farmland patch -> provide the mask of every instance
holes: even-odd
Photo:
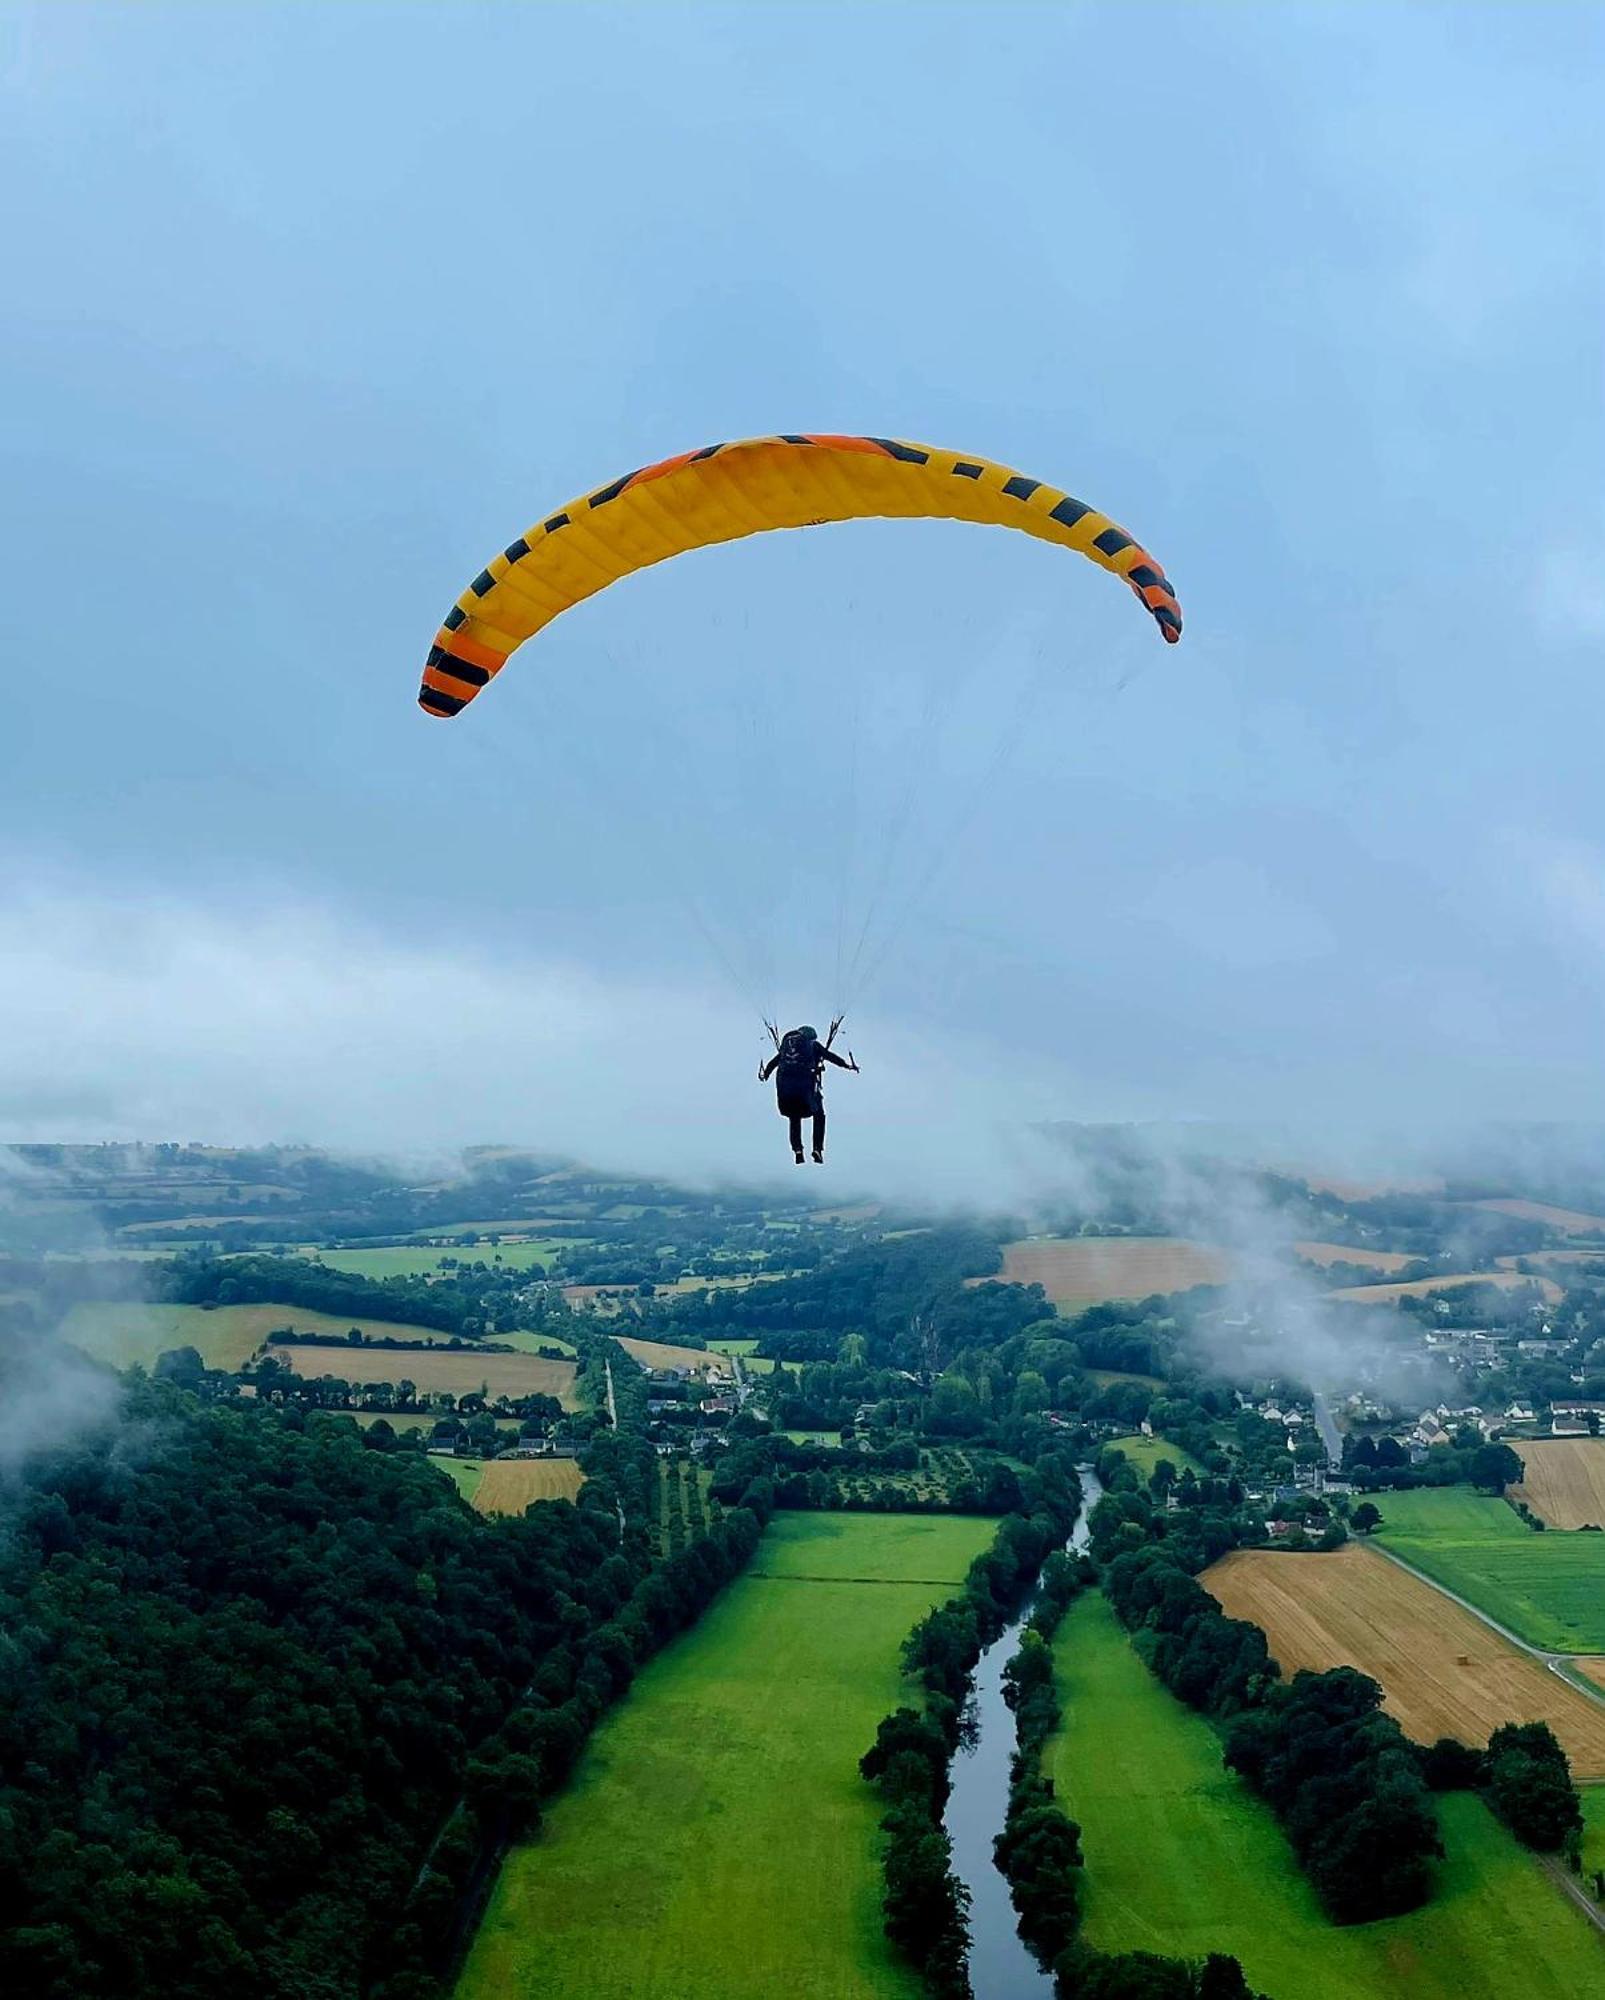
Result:
[[[1521,1443],[1515,1447],[1525,1466],[1523,1483],[1511,1489],[1514,1497],[1521,1499],[1556,1530],[1581,1530],[1589,1526],[1605,1528],[1605,1438],[1592,1437]]]
[[[1239,1957],[1252,1988],[1289,2000],[1510,2000],[1570,2000],[1596,1989],[1605,1966],[1605,1944],[1474,1796],[1446,1795],[1437,1803],[1447,1855],[1432,1903],[1405,1917],[1341,1928],[1327,1921],[1270,1812],[1222,1765],[1221,1740],[1207,1722],[1178,1703],[1142,1666],[1101,1595],[1089,1592],[1065,1618],[1054,1650],[1067,1716],[1047,1756],[1059,1797],[1081,1827],[1086,1939],[1104,1951],[1145,1950],[1198,1960],[1215,1951]]]
[[[415,1350],[310,1346],[287,1343],[273,1347],[273,1355],[299,1374],[313,1379],[327,1375],[350,1382],[412,1382],[420,1394],[439,1392],[458,1396],[483,1392],[491,1396],[549,1395],[574,1408],[577,1370],[574,1363],[515,1353],[488,1353],[475,1348]]]
[[[1352,1543],[1337,1552],[1299,1556],[1257,1549],[1232,1552],[1206,1572],[1203,1581],[1228,1613],[1262,1626],[1285,1673],[1350,1665],[1375,1679],[1384,1689],[1385,1705],[1413,1739],[1426,1745],[1446,1735],[1480,1748],[1502,1722],[1548,1721],[1581,1778],[1605,1778],[1605,1706],[1580,1693],[1434,1588],[1375,1552]]]
[[[898,1671],[898,1648],[918,1616],[952,1590],[994,1531],[988,1521],[942,1521],[938,1537],[900,1538],[901,1519],[810,1514],[780,1516],[766,1533],[754,1571],[736,1580],[693,1628],[644,1668],[625,1702],[600,1723],[569,1789],[550,1805],[541,1833],[509,1854],[457,1988],[457,2000],[539,1992],[545,2000],[638,2000],[649,1993],[726,2000],[781,1993],[795,2000],[917,2000],[920,1982],[896,1960],[881,1928],[878,1804],[856,1769],[881,1717],[907,1694]],[[863,1585],[843,1578],[878,1571],[883,1580]]]
[[[1605,1535],[1533,1532],[1503,1500],[1476,1496],[1463,1488],[1377,1493],[1384,1522],[1377,1539],[1426,1574],[1464,1597],[1532,1645],[1565,1653],[1605,1653]]]
[[[286,1328],[342,1337],[356,1324],[369,1336],[441,1341],[450,1337],[425,1328],[329,1315],[299,1307],[270,1303],[206,1308],[188,1305],[153,1305],[116,1301],[81,1303],[70,1309],[62,1325],[64,1339],[112,1367],[151,1366],[162,1351],[187,1346],[196,1348],[206,1366],[237,1371],[251,1359],[270,1332]]]
[[[585,1480],[576,1460],[560,1458],[524,1459],[501,1459],[488,1461],[472,1500],[480,1513],[521,1515],[528,1506],[539,1500],[575,1500]]]
[[[1105,1300],[1136,1299],[1226,1282],[1233,1270],[1226,1252],[1178,1237],[1080,1237],[1021,1241],[1004,1246],[1002,1278],[1005,1282],[1040,1285],[1054,1305],[1079,1309]]]

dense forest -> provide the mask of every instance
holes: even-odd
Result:
[[[642,1532],[621,1533],[617,1510],[641,1474],[623,1440],[605,1440],[579,1504],[540,1503],[518,1520],[481,1521],[426,1463],[368,1447],[348,1420],[202,1408],[175,1390],[136,1379],[101,1432],[35,1459],[6,1498],[0,1563],[0,1983],[20,2000],[202,1999],[230,1989],[280,2000],[322,2000],[363,1990],[403,1997],[430,1993],[458,1902],[488,1845],[529,1819],[566,1774],[590,1726],[655,1646],[685,1623],[756,1546],[758,1522],[738,1507],[671,1564],[651,1570]]]

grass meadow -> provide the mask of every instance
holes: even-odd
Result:
[[[465,1500],[474,1502],[485,1471],[486,1461],[459,1458],[433,1457],[427,1462],[452,1480]]]
[[[697,1625],[646,1667],[625,1702],[601,1723],[569,1790],[553,1803],[540,1835],[509,1854],[457,1988],[457,2000],[633,2000],[650,1993],[727,2000],[782,1993],[790,2000],[918,2000],[919,1982],[895,1960],[881,1932],[878,1806],[855,1768],[880,1719],[902,1695],[897,1650],[915,1620],[956,1585],[995,1525],[975,1518],[782,1515],[769,1528],[752,1570],[729,1588]]]
[[[483,1243],[446,1249],[437,1245],[364,1247],[338,1249],[322,1248],[300,1253],[327,1268],[375,1279],[399,1276],[445,1277],[451,1274],[440,1269],[441,1258],[454,1259],[459,1266],[485,1265],[510,1270],[548,1269],[561,1246],[550,1240],[492,1246]]]
[[[1072,1607],[1055,1645],[1067,1722],[1047,1753],[1058,1794],[1083,1831],[1085,1937],[1102,1950],[1146,1950],[1196,1958],[1217,1950],[1240,1958],[1250,1985],[1285,2000],[1317,1994],[1325,2000],[1484,2000],[1568,2000],[1605,1989],[1605,1942],[1476,1799],[1463,1793],[1439,1801],[1446,1856],[1433,1902],[1407,1917],[1343,1928],[1326,1921],[1274,1818],[1222,1764],[1220,1741],[1212,1727],[1176,1700],[1142,1666],[1103,1598],[1094,1592]]]
[[[1378,1542],[1450,1590],[1457,1592],[1531,1644],[1558,1652],[1605,1654],[1605,1534],[1530,1530],[1503,1500],[1478,1496],[1461,1487],[1378,1494],[1374,1498],[1384,1517]]]
[[[1150,1478],[1159,1460],[1168,1459],[1178,1472],[1190,1467],[1197,1473],[1204,1469],[1190,1454],[1166,1439],[1133,1435],[1113,1439],[1108,1441],[1123,1454],[1145,1480]]]

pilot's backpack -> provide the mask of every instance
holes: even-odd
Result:
[[[806,1110],[811,1107],[816,1085],[817,1067],[817,1041],[792,1029],[782,1037],[779,1045],[776,1072],[777,1097],[783,1110]]]

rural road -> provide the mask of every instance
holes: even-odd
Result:
[[[1540,1854],[1537,1858],[1546,1873],[1598,1930],[1605,1934],[1605,1914],[1563,1864],[1551,1856]]]
[[[1452,1590],[1372,1537],[1366,1537],[1366,1545],[1452,1601],[1510,1644],[1541,1663],[1568,1686],[1605,1706],[1605,1691],[1587,1677],[1569,1668],[1572,1659],[1591,1656],[1547,1651],[1528,1642],[1465,1597]]]
[[[609,1416],[614,1429],[617,1429],[618,1423],[611,1362],[605,1359],[604,1364],[606,1379],[606,1391]]]
[[[1313,1409],[1314,1419],[1327,1453],[1329,1468],[1335,1470],[1342,1465],[1342,1440],[1324,1395],[1316,1390],[1313,1394]]]

